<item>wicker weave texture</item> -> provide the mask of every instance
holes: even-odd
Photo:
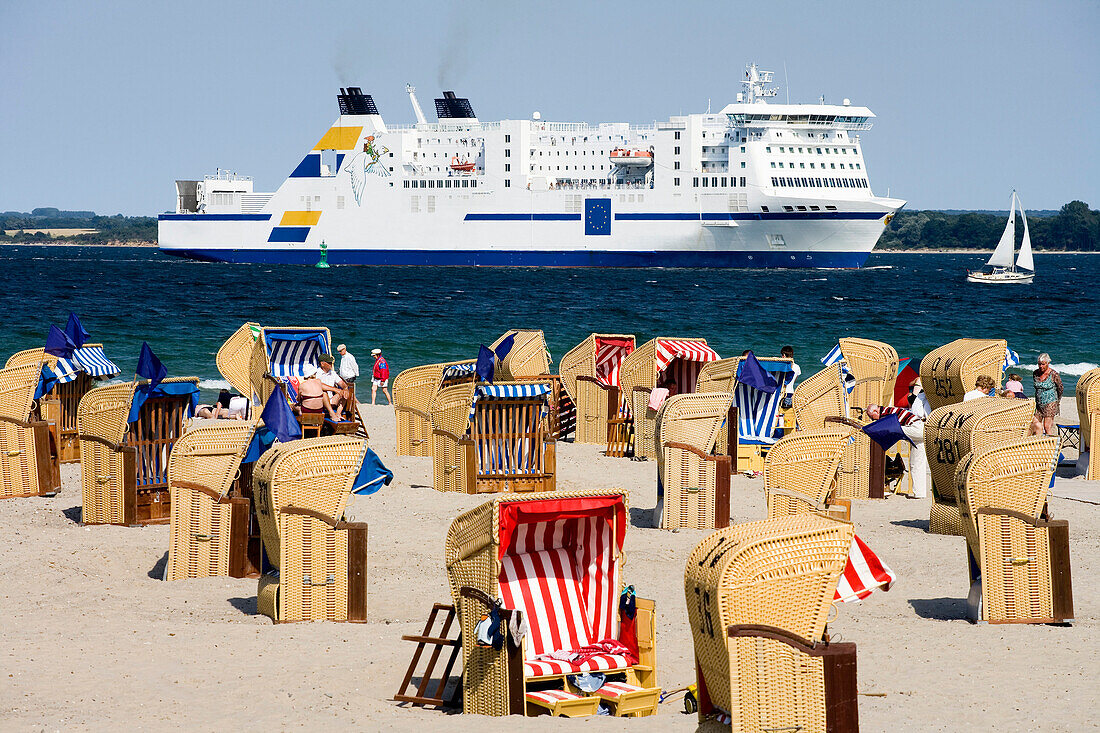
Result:
[[[714,527],[716,494],[718,478],[718,461],[711,454],[733,401],[733,395],[726,393],[678,395],[668,398],[662,406],[656,421],[656,439],[659,446],[658,470],[664,490],[664,501],[660,526],[664,529],[692,528],[707,529]],[[670,444],[686,444],[707,455],[706,457]]]
[[[785,436],[774,444],[764,458],[764,489],[769,519],[824,510],[835,485],[841,460],[850,443],[850,433],[831,429],[813,431],[801,430]]]
[[[443,364],[430,364],[410,368],[402,371],[393,379],[393,402],[397,419],[397,454],[405,456],[431,456],[431,420],[429,412],[431,401],[439,389],[442,378]]]
[[[480,604],[469,603],[459,595],[463,586],[475,587],[493,598],[497,597],[501,565],[499,557],[499,506],[505,502],[597,496],[620,496],[629,516],[627,491],[619,489],[537,493],[518,496],[500,496],[459,515],[450,525],[445,542],[445,562],[453,598],[461,622],[463,650],[463,695],[465,712],[496,716],[509,715],[509,684],[506,653],[477,645],[475,627],[484,609]]]
[[[932,350],[922,361],[920,367],[921,385],[932,409],[961,402],[966,392],[974,388],[976,377],[983,374],[992,378],[996,384],[1000,386],[1007,345],[1004,339],[959,339]]]
[[[795,389],[792,401],[797,428],[801,430],[823,430],[826,417],[848,417],[845,405],[845,396],[840,363],[826,367],[812,376],[801,381]]]
[[[1049,534],[1042,519],[1051,479],[1057,463],[1059,448],[1058,438],[1049,437],[1019,437],[994,447],[971,453],[958,468],[957,479],[964,528],[971,555],[977,558],[981,569],[983,621],[1049,620],[1054,617]],[[1012,515],[979,513],[980,509],[1009,510],[1029,518],[1031,522]]]
[[[825,429],[834,431],[847,437],[836,476],[835,497],[849,499],[869,499],[871,492],[871,478],[870,467],[872,451],[877,448],[877,444],[862,430],[841,424],[828,422]]]
[[[46,363],[52,368],[56,365],[56,357],[44,353],[44,349],[40,348],[33,348],[19,351],[11,355],[7,360],[3,369],[9,369],[15,367]]]
[[[170,580],[229,575],[232,506],[185,484],[199,484],[226,498],[233,483],[239,476],[240,464],[255,432],[257,423],[249,421],[215,421],[196,426],[175,442],[169,461],[168,471],[171,496],[169,550],[165,579]]]
[[[259,329],[259,324],[247,322],[240,327],[225,341],[216,354],[216,366],[222,375],[239,394],[253,398],[250,374],[252,352],[256,341],[253,329]]]
[[[575,405],[577,417],[575,443],[606,445],[608,434],[608,418],[616,416],[608,413],[608,388],[595,382],[596,374],[596,352],[598,340],[606,338],[628,339],[633,343],[635,339],[634,335],[620,334],[599,334],[593,333],[566,353],[560,361],[558,367],[563,386]],[[579,377],[587,378],[580,381]]]
[[[344,436],[331,436],[297,440],[287,444],[277,444],[260,458],[253,472],[253,495],[262,538],[267,557],[279,572],[277,579],[271,575],[261,577],[258,587],[258,609],[278,622],[348,620],[349,587],[348,533],[339,527],[353,483],[367,447],[367,441]],[[295,510],[315,511],[319,516],[296,515]]]
[[[964,529],[957,511],[958,501],[955,483],[955,472],[960,461],[973,451],[996,446],[1014,438],[1025,435],[1034,411],[1034,402],[1029,400],[989,397],[949,405],[935,409],[926,420],[924,448],[927,453],[932,479],[933,504],[931,508],[929,531],[934,534],[960,535]]]
[[[77,417],[78,429],[81,436],[81,471],[83,508],[82,521],[88,524],[124,524],[122,487],[125,462],[122,452],[100,442],[89,440],[83,436],[92,436],[108,442],[114,446],[121,446],[127,427],[126,421],[135,387],[135,382],[98,387],[91,390],[80,400]]]
[[[475,384],[470,383],[441,388],[433,397],[430,409],[432,428],[433,487],[440,491],[466,491],[466,477],[474,468],[466,464],[471,458],[460,444],[462,437],[466,435]]]
[[[755,717],[750,709],[767,704],[748,691],[772,684],[788,684],[778,679],[789,671],[766,655],[753,662],[739,654],[731,670],[731,650],[726,630],[731,624],[760,624],[779,627],[812,641],[821,640],[840,574],[844,571],[853,531],[853,525],[812,514],[802,514],[736,525],[713,533],[698,544],[689,557],[685,573],[685,593],[696,656],[714,704],[749,721]],[[731,672],[746,674],[744,666],[753,664],[764,685],[740,685],[740,699],[732,699]],[[824,694],[812,704],[824,708]]]
[[[509,330],[490,346],[494,351],[501,342],[510,335],[515,335],[512,347],[499,366],[500,373],[496,376],[498,380],[511,380],[543,376],[550,373],[550,355],[546,345],[544,334],[541,330]]]
[[[49,435],[39,430],[37,441],[35,428],[28,426],[42,361],[0,369],[0,499],[41,494],[39,470],[37,458],[39,446],[38,440],[48,441]]]
[[[1099,433],[1097,423],[1100,419],[1100,368],[1087,371],[1078,381],[1075,392],[1079,422],[1081,452],[1090,452],[1091,447],[1094,436]],[[1091,480],[1100,480],[1100,461],[1094,462],[1090,460],[1086,479]]]
[[[899,360],[896,350],[887,343],[862,338],[841,338],[839,342],[844,359],[858,383],[850,396],[850,403],[862,407],[870,403],[892,405]]]
[[[38,382],[42,361],[31,364],[7,368],[0,370],[0,417],[11,420],[26,421],[31,411],[35,392]]]

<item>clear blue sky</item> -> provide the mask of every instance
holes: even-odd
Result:
[[[1006,208],[1012,186],[1029,209],[1055,208],[1075,198],[1100,207],[1100,156],[1096,122],[1100,117],[1100,4],[1093,2],[753,2],[465,2],[459,3],[377,2],[26,2],[0,1],[0,211],[47,206],[111,213],[152,214],[174,208],[174,181],[228,168],[255,177],[258,190],[274,190],[337,116],[336,88],[355,84],[373,95],[386,121],[406,124],[414,118],[403,85],[413,82],[427,111],[442,87],[469,97],[481,119],[524,118],[537,109],[549,120],[646,122],[733,102],[745,62],[755,61],[783,82],[785,63],[791,102],[850,99],[879,115],[862,139],[874,192],[908,199],[910,208]]]

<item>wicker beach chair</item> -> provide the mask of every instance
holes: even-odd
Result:
[[[509,330],[495,341],[490,348],[494,350],[509,336],[514,336],[512,347],[500,363],[495,377],[496,381],[506,381],[541,377],[550,374],[550,354],[546,345],[544,334],[541,330]]]
[[[850,449],[855,440],[855,430],[844,431],[832,429],[798,431],[783,437],[774,444],[764,458],[763,483],[769,519],[811,512],[827,512],[834,504],[838,473],[844,453]]]
[[[733,391],[737,420],[736,428],[719,434],[716,452],[732,456],[734,473],[744,471],[763,472],[764,457],[777,438],[780,410],[787,381],[793,376],[791,359],[779,357],[757,357],[761,366],[778,383],[775,392],[763,391],[737,380],[743,358],[737,357],[708,363],[701,369],[697,392]]]
[[[849,394],[845,382],[845,374],[846,366],[842,363],[835,363],[827,366],[812,376],[801,381],[795,389],[792,401],[797,429],[801,430],[806,429],[818,430],[824,428],[826,417],[849,417]]]
[[[40,404],[34,399],[42,378],[43,361],[0,369],[0,499],[54,494],[60,489],[60,475],[56,440],[49,423],[40,417]]]
[[[858,338],[840,338],[839,343],[844,359],[855,381],[849,397],[849,405],[859,408],[859,413],[853,417],[862,418],[862,409],[869,404],[892,405],[894,401],[894,392],[898,371],[899,358],[895,348],[883,342]]]
[[[432,433],[430,408],[432,400],[440,389],[447,386],[472,382],[476,379],[473,360],[417,366],[404,370],[395,377],[393,383],[393,400],[397,421],[397,455],[426,457],[431,455]]]
[[[1076,388],[1076,398],[1079,420],[1080,446],[1080,455],[1089,454],[1090,458],[1085,476],[1086,480],[1100,480],[1100,460],[1093,462],[1091,458],[1091,447],[1095,442],[1100,441],[1100,369],[1093,369],[1088,371],[1078,380]]]
[[[845,569],[853,537],[853,525],[811,514],[801,514],[736,525],[713,533],[697,545],[688,560],[685,575],[685,591],[699,678],[699,714],[701,723],[719,709],[730,715],[732,731],[853,731],[858,729],[854,643],[827,643],[826,625],[839,581]]]
[[[983,374],[991,377],[999,387],[1006,359],[1007,343],[1002,339],[959,339],[932,350],[921,362],[920,369],[921,385],[930,405],[934,409],[961,402],[966,392],[974,388],[976,378]]]
[[[165,580],[219,576],[246,577],[258,570],[258,557],[250,558],[251,518],[251,486],[241,486],[242,462],[256,433],[257,422],[241,420],[216,420],[195,426],[176,441],[169,459],[170,519],[169,552]]]
[[[252,403],[256,398],[252,387],[251,370],[252,354],[262,329],[258,323],[246,322],[225,341],[216,354],[216,367],[237,393],[248,398]]]
[[[279,384],[288,385],[290,378],[302,378],[307,369],[319,368],[319,357],[330,350],[331,341],[329,331],[326,327],[259,327],[250,356],[249,377],[252,393],[256,395],[258,405],[264,404]],[[230,340],[236,341],[244,326]]]
[[[174,443],[185,431],[187,418],[191,415],[198,398],[198,379],[193,377],[163,379],[155,390],[149,391],[147,380],[99,387],[90,390],[80,401],[77,417],[81,447],[81,473],[83,506],[82,521],[86,524],[159,524],[170,522],[170,495],[168,477],[168,464]]]
[[[509,491],[552,491],[556,484],[555,444],[547,425],[548,402],[553,388],[549,382],[498,382],[492,385],[458,384],[439,390],[433,399],[430,410],[432,426],[433,487],[440,491],[456,491],[468,493],[485,493]]]
[[[656,685],[653,602],[637,598],[634,618],[620,613],[622,547],[629,518],[626,490],[579,491],[496,498],[458,516],[451,525],[446,538],[445,559],[453,599],[461,621],[464,712],[498,716],[545,709],[537,695],[554,689],[585,712],[594,713],[598,702],[571,687],[564,677],[581,672],[599,671],[609,675],[624,675],[631,690],[650,699],[654,710],[660,690]],[[516,611],[523,613],[528,631],[521,641],[507,637],[501,649],[478,645],[475,626],[498,598],[501,603],[502,628],[509,637],[508,622]],[[593,655],[582,661],[568,661],[541,656],[552,652],[577,650],[590,644],[619,641],[626,648]]]
[[[38,400],[40,417],[50,424],[55,436],[60,463],[74,463],[80,461],[80,446],[76,421],[77,412],[80,399],[101,380],[117,376],[120,372],[117,366],[107,358],[101,343],[87,343],[76,349],[71,357],[64,359],[46,353],[40,348],[23,350],[9,357],[6,367],[45,363],[59,379],[51,391]]]
[[[879,444],[863,431],[863,423],[852,418],[827,417],[823,430],[836,431],[850,438],[843,453],[837,476],[836,499],[885,499],[886,477],[886,452]]]
[[[934,534],[963,535],[963,527],[955,481],[957,466],[968,454],[1000,445],[1026,434],[1034,411],[1034,400],[989,397],[948,405],[934,410],[925,421],[925,448],[931,473],[933,501],[930,508],[929,532]]]
[[[257,461],[253,476],[253,495],[265,553],[274,570],[259,579],[257,609],[277,623],[303,621],[335,621],[362,622],[366,620],[367,588],[367,524],[344,522],[346,504],[367,449],[367,441],[345,436],[333,436],[298,440],[273,446]]]
[[[720,356],[701,338],[655,338],[638,347],[623,360],[620,366],[620,380],[623,399],[629,408],[634,430],[634,453],[635,457],[656,458],[658,452],[655,437],[656,412],[648,407],[650,392],[660,383],[670,377],[676,380],[679,394],[689,394],[695,392],[699,373],[705,363],[719,360]]]
[[[563,356],[559,364],[559,371],[563,385],[576,407],[576,419],[575,442],[580,443],[606,445],[608,441],[608,420],[620,416],[622,400],[619,375],[621,363],[635,349],[635,337],[631,335],[593,333]]]
[[[993,623],[1057,623],[1074,621],[1067,521],[1050,519],[1046,504],[1059,454],[1059,440],[1055,437],[1016,437],[998,446],[972,452],[959,465],[956,478],[969,557],[971,592],[968,604],[972,620]]]
[[[678,395],[668,398],[662,406],[656,421],[656,440],[661,449],[658,456],[658,516],[661,529],[710,529],[728,526],[730,515],[729,495],[730,491],[731,459],[726,455],[713,455],[718,437],[735,417],[731,412],[734,396],[728,393]]]

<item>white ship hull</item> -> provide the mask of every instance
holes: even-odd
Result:
[[[316,264],[324,254],[330,264],[500,266],[740,267],[852,268],[862,266],[886,225],[904,202],[871,194],[858,137],[848,131],[868,129],[871,111],[846,105],[769,105],[754,102],[731,104],[720,114],[690,115],[649,126],[545,122],[538,119],[480,123],[467,102],[449,93],[436,101],[439,123],[421,121],[411,126],[386,126],[369,96],[353,89],[340,91],[341,116],[273,194],[253,194],[251,179],[220,173],[203,181],[177,181],[177,212],[159,216],[159,245],[165,253],[205,260],[236,262]],[[652,150],[648,166],[616,166],[608,161],[613,148]],[[474,164],[474,171],[459,174],[449,167],[455,159]]]

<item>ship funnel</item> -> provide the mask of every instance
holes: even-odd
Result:
[[[457,98],[453,91],[445,91],[442,98],[437,98],[434,100],[438,119],[442,120],[447,119],[468,119],[476,121],[476,116],[468,99],[464,98]]]
[[[380,115],[371,96],[362,93],[361,87],[349,87],[341,88],[338,97],[338,102],[341,115]]]

